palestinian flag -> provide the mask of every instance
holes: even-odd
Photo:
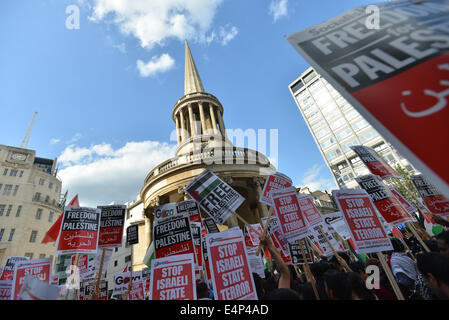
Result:
[[[201,174],[190,184],[186,187],[186,191],[195,201],[199,202],[213,190],[219,185],[224,182],[209,170],[206,170]]]
[[[156,257],[155,256],[154,242],[152,241],[148,248],[143,260],[143,264],[144,264],[150,268],[151,268],[151,264],[152,260]]]

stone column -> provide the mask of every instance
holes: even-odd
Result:
[[[264,185],[264,179],[261,177],[253,177],[252,181],[256,189],[256,199],[259,200],[262,193],[262,188]],[[257,200],[257,204],[260,217],[266,217],[266,219],[269,215],[269,211],[267,205],[258,201]]]
[[[180,130],[179,122],[177,113],[175,116],[176,131],[177,133],[177,141],[178,145],[181,143]]]
[[[223,115],[219,110],[218,113],[218,118],[221,134],[223,137],[227,138],[226,132],[223,119]]]
[[[203,106],[203,102],[199,102],[199,109],[201,124],[202,130],[202,134],[206,134],[205,133],[207,129],[205,119],[204,111]]]
[[[186,135],[186,130],[184,114],[183,110],[182,109],[179,111],[181,126],[181,141],[184,141],[186,138],[185,133]]]
[[[195,131],[194,120],[194,116],[192,106],[190,103],[188,106],[189,117],[190,129],[190,134],[192,138],[195,134],[196,135]]]
[[[209,109],[212,122],[212,129],[214,134],[217,133],[217,124],[215,116],[214,107],[211,103]]]

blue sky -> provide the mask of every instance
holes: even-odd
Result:
[[[332,177],[287,87],[309,66],[304,59],[293,49],[284,36],[322,22],[357,6],[373,3],[365,0],[322,0],[318,1],[292,0],[178,0],[118,1],[92,0],[1,0],[0,5],[0,108],[4,116],[0,130],[0,144],[19,146],[27,130],[34,111],[38,112],[28,147],[37,151],[37,156],[60,159],[60,176],[63,180],[64,191],[68,188],[70,197],[78,192],[82,206],[134,200],[142,185],[146,174],[156,165],[174,154],[176,142],[170,141],[170,133],[175,127],[170,115],[174,104],[184,94],[184,39],[188,40],[206,91],[216,96],[224,106],[224,119],[227,129],[279,129],[278,169],[292,178],[295,185],[326,189],[335,188]],[[80,28],[71,30],[66,27],[66,20],[72,12],[65,13],[69,5],[76,5],[80,10]],[[147,67],[139,69],[138,60]]]

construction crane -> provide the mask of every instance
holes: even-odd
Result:
[[[27,132],[20,146],[20,148],[27,148],[30,136],[31,131],[37,114],[35,111],[31,122]]]

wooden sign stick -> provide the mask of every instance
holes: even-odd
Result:
[[[415,262],[417,261],[415,257],[410,249],[403,238],[400,237],[399,239],[406,248],[409,251],[412,258]],[[402,234],[401,230],[398,228],[396,229]]]
[[[78,253],[76,253],[75,260],[75,272],[78,272],[78,267],[79,269],[78,263],[79,265],[80,254]],[[80,300],[80,288],[78,283],[78,288],[77,292],[78,300]],[[71,280],[71,283],[72,289],[75,281],[75,276],[73,276]]]
[[[386,274],[391,285],[398,300],[405,300],[405,299],[398,285],[390,268],[388,265],[382,252],[376,252],[377,256]]]
[[[234,213],[239,220],[240,220],[252,230],[260,237],[263,235],[258,231],[254,229],[251,225],[252,224],[250,224],[239,215],[235,212]]]
[[[333,253],[337,258],[337,260],[339,263],[343,268],[346,272],[350,272],[350,270],[347,270],[345,266],[342,264],[340,262],[341,257],[340,256],[335,249],[323,230],[321,225],[317,226],[319,227],[320,232],[323,236],[328,244],[330,246]]]
[[[90,295],[89,300],[97,300],[99,295],[101,278],[103,267],[104,262],[105,254],[106,249],[104,248],[103,247],[99,270],[95,279],[95,284],[91,291]]]
[[[307,259],[307,256],[304,248],[302,244],[301,240],[298,240],[298,243],[300,247],[304,261],[304,270],[306,274],[307,279],[311,282],[312,286],[316,299],[316,300],[320,300],[320,298],[316,287],[316,283],[312,273],[311,272]]]
[[[132,287],[132,280],[133,282],[132,273],[132,263],[130,266],[130,280],[128,288],[126,295],[126,300],[129,300],[129,292],[131,291]]]
[[[322,256],[323,255],[319,249],[317,248],[314,242],[311,241],[309,237],[306,237],[307,240],[310,246],[318,258]]]
[[[417,232],[412,223],[408,222],[406,224],[412,232],[413,234],[417,239],[426,252],[430,252],[430,250],[427,246],[423,241],[419,234]]]
[[[273,211],[274,210],[270,210],[270,212],[268,218],[264,227],[263,232],[262,238],[264,238],[266,235],[268,230],[269,222],[271,218]],[[259,254],[262,249],[260,242],[258,248],[256,252],[256,256],[260,255]]]

